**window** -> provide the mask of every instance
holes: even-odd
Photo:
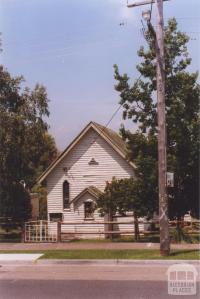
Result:
[[[55,222],[62,221],[62,213],[50,213],[49,216],[50,221]]]
[[[93,219],[94,217],[93,212],[94,214],[94,207],[93,202],[89,201],[91,202],[85,202],[84,205],[85,219]]]
[[[69,198],[69,185],[68,181],[64,181],[63,186],[63,208],[66,209],[70,207]]]

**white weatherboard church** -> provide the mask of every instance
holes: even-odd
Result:
[[[94,238],[99,237],[98,231],[104,231],[104,224],[93,224],[105,220],[99,215],[97,210],[93,211],[94,204],[100,193],[103,192],[107,181],[111,181],[114,176],[117,179],[134,177],[134,173],[135,165],[126,160],[126,147],[124,142],[120,136],[115,132],[94,122],[90,122],[73,141],[39,178],[39,183],[45,183],[47,191],[47,204],[48,220],[51,224],[54,221],[60,220],[65,223],[72,223],[67,225],[62,225],[62,232],[83,232],[79,237]],[[120,223],[116,229],[120,230],[135,229],[129,224],[120,226]],[[95,234],[85,235],[86,230]],[[134,219],[128,217],[127,221],[131,221]]]

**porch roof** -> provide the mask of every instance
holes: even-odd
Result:
[[[97,187],[93,186],[90,186],[86,188],[77,195],[70,203],[71,204],[77,202],[84,194],[88,193],[95,197],[97,200],[102,193]]]

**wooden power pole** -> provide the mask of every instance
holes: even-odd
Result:
[[[169,234],[168,213],[168,202],[166,181],[167,173],[167,168],[166,145],[166,128],[165,105],[165,72],[164,49],[164,33],[163,29],[164,25],[163,16],[163,0],[156,0],[157,19],[156,40],[157,71],[157,106],[158,128],[158,144],[159,178],[159,213],[160,235],[160,251],[161,255],[168,255],[170,250]]]
[[[155,36],[155,45],[157,64],[157,107],[158,129],[158,158],[159,188],[159,215],[160,237],[160,254],[164,256],[165,255],[169,255],[170,249],[169,231],[168,216],[168,202],[166,181],[167,171],[166,143],[166,128],[165,105],[165,72],[164,49],[164,31],[163,8],[163,2],[168,0],[145,0],[147,1],[137,2],[138,3],[128,5],[128,7],[133,7],[147,4],[156,3],[156,14],[157,20]],[[150,24],[149,24],[151,28],[154,27]]]

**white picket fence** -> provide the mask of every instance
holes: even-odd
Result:
[[[57,231],[52,231],[52,230],[47,221],[40,220],[38,221],[25,222],[24,237],[24,241],[27,242],[57,242]]]

